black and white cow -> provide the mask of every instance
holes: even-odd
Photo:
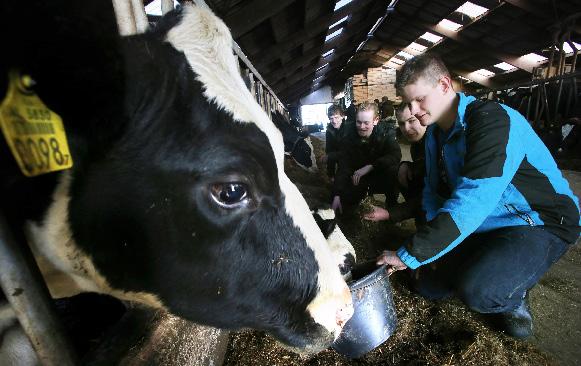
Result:
[[[338,265],[341,273],[346,280],[350,280],[351,271],[356,262],[356,252],[349,240],[345,236],[339,227],[336,222],[335,213],[331,208],[321,208],[313,211],[313,216],[319,227],[327,239],[328,244],[335,261]]]
[[[302,168],[310,172],[316,172],[318,168],[317,167],[314,150],[308,134],[302,134],[297,128],[293,126],[277,111],[271,113],[272,121],[282,134],[285,154],[292,157],[295,162]]]
[[[170,13],[144,34],[122,38],[117,36],[110,1],[62,1],[2,2],[3,21],[0,28],[4,53],[0,60],[0,95],[4,96],[7,70],[16,68],[35,79],[35,91],[46,104],[63,118],[74,164],[71,170],[26,179],[20,172],[4,140],[0,140],[0,203],[18,237],[27,236],[53,296],[60,297],[86,291],[98,292],[160,308],[197,323],[226,328],[250,327],[267,331],[288,346],[308,353],[329,347],[353,312],[349,290],[303,197],[283,172],[283,137],[244,86],[232,50],[232,38],[225,24],[207,9],[191,6]]]

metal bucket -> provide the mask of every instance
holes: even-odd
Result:
[[[332,347],[341,354],[353,359],[361,357],[387,340],[393,333],[398,323],[386,266],[377,267],[373,261],[355,267],[352,272],[353,280],[349,284],[354,306],[354,315],[346,324],[342,332]]]

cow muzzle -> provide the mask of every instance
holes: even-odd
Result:
[[[334,291],[325,292],[321,291],[319,294],[307,308],[315,322],[319,324],[332,334],[335,339],[338,337],[345,324],[352,316],[354,311],[351,294],[346,283],[342,280],[342,285]]]

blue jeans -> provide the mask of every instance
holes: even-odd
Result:
[[[456,296],[474,311],[481,313],[500,313],[512,311],[518,307],[528,290],[534,286],[549,268],[554,263],[566,252],[570,245],[560,238],[541,227],[520,226],[504,228],[485,233],[472,234],[457,247],[434,262],[434,266],[426,265],[419,268],[414,285],[417,292],[428,299],[439,299]]]

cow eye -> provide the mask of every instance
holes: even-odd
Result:
[[[244,205],[248,202],[249,198],[246,185],[242,183],[232,182],[227,183],[216,183],[211,186],[211,195],[214,201],[221,207],[231,209],[240,207]]]

